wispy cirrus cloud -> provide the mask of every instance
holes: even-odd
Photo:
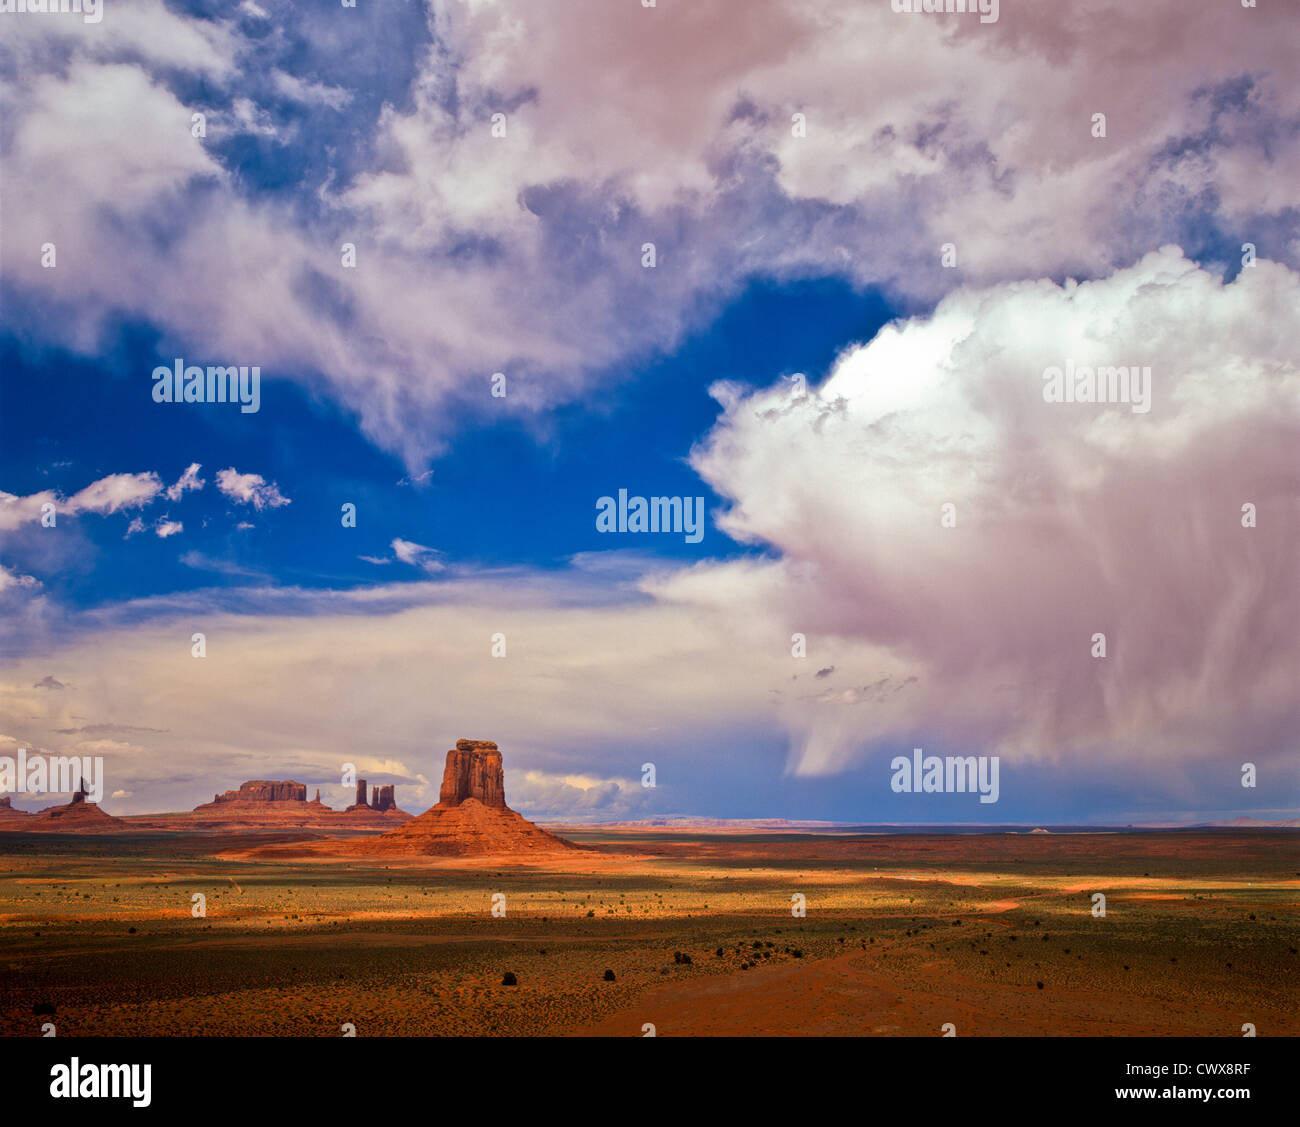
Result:
[[[391,543],[395,560],[419,568],[427,572],[434,573],[443,570],[445,566],[440,553],[435,549],[396,537]]]

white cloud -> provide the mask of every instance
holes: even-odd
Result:
[[[221,20],[192,18],[184,13],[172,11],[162,0],[132,0],[127,4],[106,4],[107,18],[96,24],[77,18],[15,18],[6,21],[5,50],[29,74],[50,69],[71,50],[78,56],[102,63],[137,61],[156,67],[177,68],[218,82],[231,76],[241,44],[229,25]]]
[[[233,104],[233,113],[227,117],[217,118],[217,124],[225,126],[234,132],[275,139],[283,143],[284,139],[268,111],[247,98],[236,98]]]
[[[56,517],[88,514],[108,515],[124,509],[145,507],[162,491],[161,481],[154,472],[111,474],[92,483],[70,497],[62,498],[52,489],[22,497],[0,491],[0,532],[12,532],[29,523],[41,522],[43,505],[54,504]]]
[[[273,79],[278,90],[293,100],[305,103],[318,103],[340,111],[352,100],[351,92],[341,87],[302,80],[283,71],[276,71]]]
[[[275,483],[267,483],[261,475],[253,473],[241,474],[231,467],[217,472],[216,479],[217,487],[222,493],[238,503],[251,505],[258,510],[283,506],[291,503],[289,498],[283,497]]]
[[[412,566],[418,567],[430,573],[441,571],[445,566],[441,561],[441,553],[432,548],[398,538],[394,538],[390,545],[397,560]]]
[[[1168,249],[1102,281],[1060,287],[1040,281],[956,292],[928,316],[887,326],[871,343],[845,352],[824,384],[796,402],[788,384],[750,395],[721,384],[724,417],[691,458],[696,470],[733,504],[718,520],[731,536],[771,548],[780,561],[697,568],[650,584],[657,595],[738,616],[761,615],[784,635],[804,631],[815,666],[836,666],[835,678],[789,708],[796,771],[813,775],[841,770],[869,745],[931,737],[1022,756],[1073,755],[1104,748],[1197,760],[1231,745],[1240,755],[1278,753],[1294,720],[1297,599],[1287,499],[1300,490],[1300,325],[1285,317],[1261,317],[1260,309],[1300,308],[1300,275],[1265,261],[1227,285]],[[1043,401],[1043,371],[1070,361],[1077,365],[1151,365],[1151,409]],[[1096,632],[1107,635],[1108,657],[1090,655]],[[1258,528],[1241,524],[1246,502],[1259,512]],[[945,504],[955,505],[956,527],[941,526]]]
[[[607,778],[588,775],[559,774],[535,769],[521,772],[507,771],[506,792],[508,804],[532,817],[549,820],[610,821],[643,817],[661,808],[656,801],[659,797],[654,788],[643,787],[639,778]]]
[[[183,553],[179,558],[180,562],[186,566],[197,570],[210,571],[232,577],[270,581],[268,577],[254,570],[240,565],[232,561],[213,557],[192,549]]]
[[[0,491],[0,533],[13,531],[30,522],[40,522],[43,504],[58,504],[59,497],[53,490],[47,490],[24,497]]]
[[[40,586],[39,582],[34,576],[19,573],[0,564],[0,593],[10,589],[33,589]]]
[[[173,535],[179,533],[183,530],[183,523],[162,518],[154,526],[157,537],[164,539]]]
[[[202,466],[198,463],[191,463],[176,482],[166,490],[166,496],[173,501],[179,500],[185,492],[201,490],[206,483],[197,476]]]
[[[93,483],[72,496],[60,507],[69,514],[91,513],[110,514],[122,509],[142,507],[152,501],[163,488],[157,474],[148,472],[132,474],[122,473],[109,475]]]

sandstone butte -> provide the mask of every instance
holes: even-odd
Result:
[[[396,806],[394,794],[395,789],[393,785],[377,785],[374,789],[372,801],[367,802],[367,779],[357,779],[356,801],[345,809],[345,813],[351,814],[372,811],[381,813],[396,810]]]
[[[45,808],[35,813],[14,809],[10,797],[0,798],[0,831],[15,830],[24,832],[87,833],[116,832],[131,829],[130,825],[121,819],[106,813],[95,803],[89,802],[83,789],[74,794],[69,803]]]
[[[295,850],[337,856],[465,856],[480,855],[521,856],[577,850],[584,848],[539,828],[508,807],[505,800],[502,755],[494,741],[458,739],[455,748],[448,751],[438,803],[401,826],[377,836],[312,844]],[[292,846],[268,846],[265,851],[288,851]]]
[[[214,797],[214,802],[204,806],[213,806],[225,803],[233,803],[306,802],[306,786],[292,781],[253,780],[242,783],[238,790],[227,791]],[[315,801],[319,802],[319,792]]]

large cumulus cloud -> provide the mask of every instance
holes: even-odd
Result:
[[[836,667],[820,694],[790,709],[798,772],[838,771],[878,740],[934,738],[961,748],[993,747],[1024,758],[1090,753],[1163,759],[1293,754],[1300,598],[1295,557],[1300,428],[1300,329],[1286,310],[1300,308],[1300,277],[1282,266],[1262,262],[1227,284],[1167,248],[1102,281],[1020,283],[954,293],[929,316],[889,325],[872,342],[844,353],[825,382],[800,399],[789,384],[751,395],[720,385],[724,417],[693,458],[694,467],[731,505],[720,523],[732,536],[769,547],[776,562],[698,569],[664,582],[660,593],[714,607],[748,601],[821,644],[819,662]],[[1137,414],[1130,405],[1045,402],[1043,371],[1069,361],[1077,365],[1151,365],[1151,411]],[[1106,635],[1107,657],[1091,656],[1095,633]],[[1243,505],[1254,505],[1256,527],[1243,527]]]

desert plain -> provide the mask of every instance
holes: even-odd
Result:
[[[302,834],[126,832],[100,836],[10,833],[0,843],[0,1034],[37,1038],[49,1022],[60,1036],[517,1035],[940,1036],[949,1023],[958,1036],[1240,1036],[1248,1024],[1261,1036],[1300,1035],[1300,839],[1294,831],[1245,829],[1027,833],[730,833],[626,827],[550,827],[585,848],[539,857],[295,857]],[[1105,896],[1105,916],[1096,915],[1095,893]]]

